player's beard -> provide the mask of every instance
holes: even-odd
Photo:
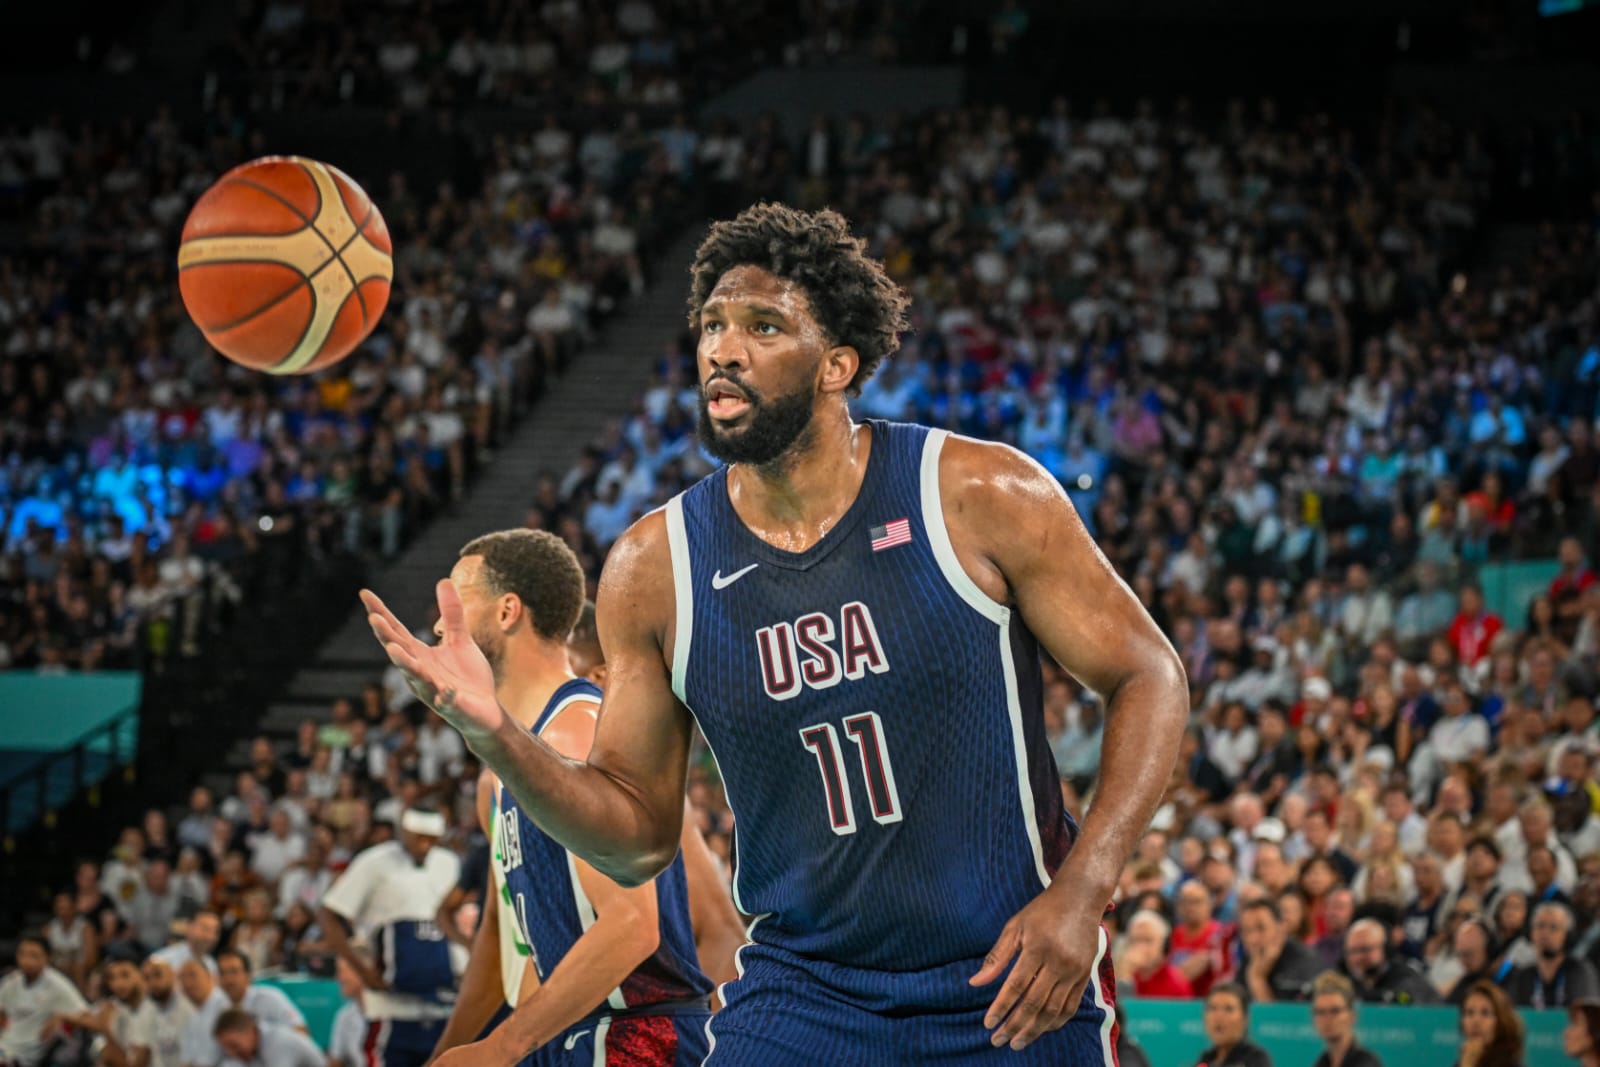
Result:
[[[746,383],[729,378],[744,392],[749,407],[738,428],[726,429],[710,417],[706,388],[702,387],[697,432],[700,441],[713,456],[729,464],[746,463],[758,466],[770,465],[785,455],[806,432],[811,425],[816,389],[814,381],[808,380],[790,393],[768,400]]]
[[[497,688],[503,681],[503,672],[505,657],[506,635],[494,625],[486,623],[472,632],[472,639],[489,663]]]

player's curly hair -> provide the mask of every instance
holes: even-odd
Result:
[[[459,557],[482,556],[482,577],[495,596],[513,593],[522,601],[535,630],[541,637],[564,642],[580,616],[585,600],[585,578],[580,564],[572,550],[562,539],[547,531],[512,529],[489,533],[471,540],[460,549]]]
[[[859,353],[860,365],[847,390],[856,396],[883,360],[899,347],[899,334],[907,329],[907,296],[866,252],[866,241],[851,234],[846,219],[831,209],[809,212],[765,201],[746,209],[733,219],[715,223],[699,247],[692,267],[688,312],[690,328],[698,326],[701,309],[720,278],[732,268],[749,264],[797,284],[805,291],[814,316],[830,344],[851,346]]]

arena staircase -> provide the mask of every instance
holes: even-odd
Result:
[[[522,525],[540,471],[565,472],[610,419],[626,416],[649,383],[663,344],[682,329],[687,270],[704,228],[690,225],[656,261],[653,283],[606,325],[599,339],[582,352],[565,375],[550,386],[511,433],[453,513],[438,515],[392,564],[375,570],[371,587],[413,628],[431,624],[434,614],[434,584],[448,573],[462,544],[485,531]],[[309,662],[290,679],[281,697],[271,704],[258,732],[280,742],[292,740],[299,723],[306,718],[327,721],[335,698],[358,699],[363,684],[379,679],[387,663],[356,601],[327,604],[327,611],[344,613],[346,619]],[[230,794],[236,773],[247,765],[247,741],[239,741],[204,782],[220,796]]]

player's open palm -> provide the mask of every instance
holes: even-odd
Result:
[[[1007,923],[971,984],[977,986],[995,982],[1015,959],[1015,964],[985,1017],[984,1025],[993,1030],[992,1044],[1020,1050],[1044,1034],[1061,1028],[1076,1014],[1100,949],[1100,913],[1053,887],[1040,894]]]
[[[437,582],[436,592],[444,636],[436,646],[418,640],[372,591],[364,590],[360,593],[371,627],[392,662],[400,668],[414,694],[470,740],[492,734],[501,724],[505,716],[496,698],[494,678],[489,663],[468,632],[459,595],[449,580]]]

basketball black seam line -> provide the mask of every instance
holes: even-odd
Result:
[[[203,331],[210,334],[220,334],[245,323],[252,319],[269,311],[290,297],[301,288],[309,286],[309,279],[302,276],[294,285],[269,301],[248,314],[230,321],[220,326],[207,328]],[[252,261],[243,262],[272,262],[270,261]]]
[[[323,201],[320,189],[317,185],[315,178],[305,166],[297,162],[296,165],[310,180],[317,199],[317,205],[313,216],[309,219],[291,202],[275,190],[251,179],[237,177],[225,179],[257,190],[280,202],[305,224],[303,228],[308,229],[318,237],[331,252],[335,252],[333,244],[315,225],[315,219],[320,213]],[[237,235],[258,237],[267,235]],[[286,234],[270,236],[290,236]]]
[[[349,241],[339,251],[340,261],[346,268],[355,287],[355,292],[361,308],[363,330],[367,329],[369,321],[368,311],[364,297],[361,292],[360,284],[355,281],[353,274],[343,259],[342,254],[343,250],[349,246]],[[357,224],[355,234],[351,241],[363,235],[365,227],[371,220],[375,212],[375,206],[369,198],[366,216]]]

